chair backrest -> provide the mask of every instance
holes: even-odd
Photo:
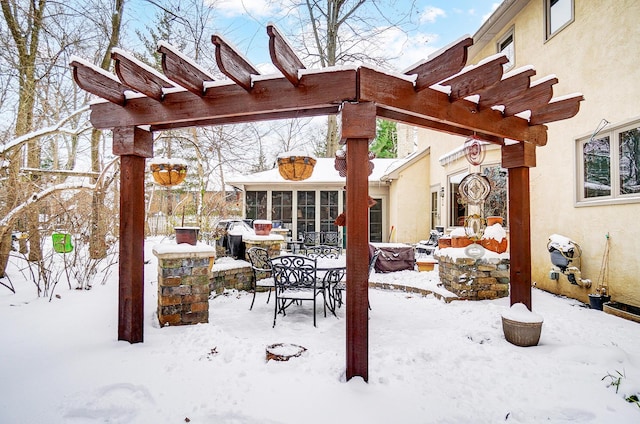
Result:
[[[324,245],[334,246],[338,246],[340,245],[339,234],[337,231],[327,231],[329,232],[325,232],[321,233],[321,238],[320,243]]]
[[[379,255],[381,251],[380,249],[376,249],[370,260],[369,267],[369,276],[370,276],[375,266],[375,264]]]
[[[339,247],[333,246],[321,245],[316,246],[311,246],[306,249],[306,256],[313,258],[330,258],[335,259],[339,258],[341,252]]]
[[[276,288],[283,290],[290,289],[302,289],[315,288],[316,282],[316,260],[308,257],[293,255],[281,255],[271,259],[272,271]]]
[[[320,233],[318,232],[304,232],[303,235],[303,244],[306,246],[314,246],[319,244],[320,242]]]
[[[270,272],[272,268],[267,249],[259,247],[251,247],[247,252],[251,266],[254,271]]]

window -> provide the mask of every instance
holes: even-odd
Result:
[[[334,222],[338,215],[338,191],[320,191],[320,231],[337,231],[337,227]]]
[[[503,65],[503,70],[506,71],[514,66],[515,62],[515,54],[514,31],[512,27],[497,43],[497,49],[498,53],[504,53],[509,61]]]
[[[468,174],[468,171],[463,173],[457,174],[449,177],[449,226],[460,226],[464,225],[464,221],[466,214],[466,204],[460,195],[458,190],[460,183]]]
[[[382,198],[375,198],[376,203],[369,210],[369,232],[370,230],[369,241],[372,242],[382,242]]]
[[[267,191],[246,191],[246,219],[267,219]]]
[[[568,25],[574,20],[574,0],[545,0],[545,15],[546,39],[550,39],[554,35]]]
[[[579,204],[600,203],[604,201],[618,202],[623,201],[640,201],[640,120],[633,123],[612,128],[607,131],[601,131],[594,136],[577,140],[578,176],[577,200]]]
[[[315,191],[297,191],[297,234],[300,235],[304,232],[311,231],[315,231]]]
[[[508,226],[508,217],[507,208],[508,204],[507,195],[507,170],[498,165],[492,165],[490,166],[482,167],[482,174],[488,178],[491,186],[491,190],[484,202],[484,209],[483,213],[485,218],[491,216],[499,216],[503,218],[503,225]]]
[[[284,224],[292,224],[292,191],[273,191],[272,194],[272,220],[276,221],[280,221]],[[285,228],[291,228],[289,225],[289,227],[285,226]]]

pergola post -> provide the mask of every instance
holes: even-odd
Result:
[[[502,151],[502,166],[508,169],[508,193],[510,240],[510,304],[523,303],[531,311],[531,246],[529,168],[536,166],[535,145],[526,142],[503,146]]]
[[[368,291],[369,231],[368,186],[369,165],[368,150],[369,143],[376,135],[376,109],[374,103],[360,103],[356,104],[346,103],[342,111],[342,140],[346,142],[347,149],[346,162],[347,166],[346,179],[346,210],[347,246],[346,250],[348,283],[346,291],[346,380],[358,375],[368,382]]]
[[[143,130],[137,127],[121,127],[113,129],[113,153],[120,156],[120,215],[119,238],[119,295],[118,318],[118,340],[124,340],[133,343],[143,342],[144,300],[144,232],[145,203],[144,192],[145,158],[153,157],[153,137],[151,132]]]

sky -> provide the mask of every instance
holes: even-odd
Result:
[[[320,307],[314,328],[311,303],[290,307],[273,328],[274,301],[267,302],[267,292],[258,293],[251,311],[252,293],[232,291],[209,299],[209,324],[160,327],[157,318],[157,260],[150,250],[159,243],[175,245],[175,240],[156,238],[146,240],[144,284],[144,343],[131,344],[117,340],[118,283],[117,267],[102,285],[97,274],[92,290],[71,290],[62,276],[50,303],[46,297],[38,298],[25,263],[12,254],[8,270],[16,295],[0,285],[0,377],[0,422],[34,424],[146,424],[150,423],[283,424],[355,423],[360,424],[463,424],[488,423],[529,424],[602,423],[631,424],[640,422],[640,404],[624,400],[640,394],[640,324],[590,308],[578,301],[532,289],[533,312],[544,320],[538,346],[519,347],[506,342],[500,316],[513,316],[508,297],[494,300],[445,302],[433,296],[401,291],[403,285],[448,295],[438,284],[438,270],[423,272],[411,270],[372,274],[371,280],[392,285],[399,290],[370,289],[368,383],[357,376],[346,382],[346,305],[325,318]],[[279,342],[306,347],[304,354],[284,362],[266,361],[266,347]],[[219,257],[213,267],[228,269],[234,260]],[[448,256],[465,249],[446,248]]]
[[[403,24],[401,28],[393,28],[385,33],[382,40],[378,44],[394,57],[393,65],[400,70],[424,59],[431,53],[466,35],[473,35],[502,1],[496,0],[416,0],[410,23]],[[265,28],[268,23],[274,23],[286,33],[296,30],[296,26],[300,27],[300,19],[295,12],[285,6],[288,1],[258,0],[210,0],[219,11],[214,15],[212,32],[218,33],[240,49],[250,61],[260,68],[262,64],[270,62],[268,55],[268,39]],[[133,20],[151,20],[154,12],[143,0],[135,0],[130,4],[129,13]],[[409,1],[388,0],[379,3],[386,5],[382,10],[387,17],[394,17],[407,14]]]

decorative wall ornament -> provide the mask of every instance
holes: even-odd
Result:
[[[486,153],[485,146],[478,139],[474,138],[470,138],[465,141],[464,148],[465,156],[468,161],[473,165],[480,165],[483,161]]]
[[[341,149],[337,151],[336,150],[334,166],[339,173],[340,177],[346,177],[346,172],[347,168],[346,161],[346,157],[347,153],[346,150]],[[368,152],[369,166],[369,175],[371,175],[375,166],[372,161],[376,157],[374,152]]]

